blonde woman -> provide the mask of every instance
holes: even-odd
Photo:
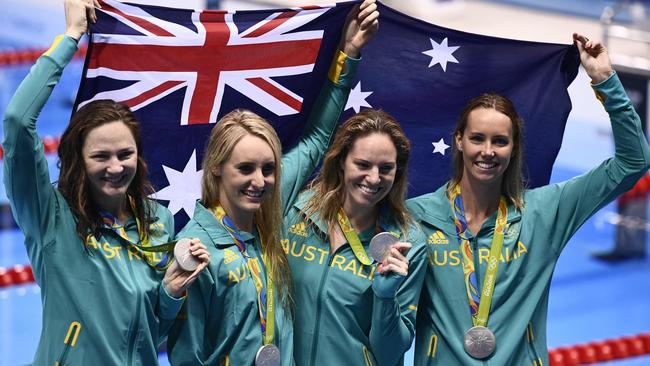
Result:
[[[175,365],[293,365],[293,339],[291,277],[286,257],[280,242],[283,215],[315,168],[326,149],[348,95],[361,48],[376,31],[378,14],[374,0],[367,0],[349,14],[340,49],[330,72],[330,79],[323,88],[310,116],[307,129],[296,147],[282,158],[279,140],[272,127],[264,119],[249,111],[235,110],[218,121],[210,136],[203,162],[202,200],[197,203],[194,216],[180,234],[199,238],[208,245],[212,258],[209,269],[190,290],[186,319],[179,319],[168,341],[170,362]]]

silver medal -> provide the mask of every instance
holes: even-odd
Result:
[[[174,247],[174,255],[179,265],[183,270],[192,272],[197,268],[200,263],[198,259],[193,256],[190,252],[190,239],[186,238],[181,238],[183,239],[178,240]]]
[[[371,257],[378,263],[382,263],[388,254],[392,245],[398,242],[400,240],[395,236],[388,232],[382,232],[375,235],[371,240],[369,246],[369,252]]]
[[[255,359],[255,366],[279,366],[281,361],[280,354],[278,347],[272,344],[268,344],[261,347],[257,352]]]
[[[486,327],[480,326],[474,326],[467,331],[464,338],[464,349],[470,356],[476,359],[483,359],[489,357],[494,351],[496,347],[496,338],[492,331]]]

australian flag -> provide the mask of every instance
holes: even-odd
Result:
[[[287,151],[293,146],[302,132],[314,100],[326,78],[326,73],[337,46],[346,15],[358,1],[340,3],[336,5],[260,11],[202,11],[129,4],[110,0],[105,0],[94,24],[76,107],[97,99],[112,99],[127,103],[135,112],[144,128],[143,144],[153,183],[159,189],[155,197],[166,202],[180,223],[186,222],[200,193],[202,152],[211,129],[219,118],[234,108],[247,108],[261,115],[274,125]],[[449,179],[452,132],[459,114],[468,100],[484,92],[497,92],[512,99],[525,121],[525,154],[528,185],[534,187],[548,183],[553,163],[558,152],[571,105],[567,88],[577,74],[579,59],[575,46],[509,40],[446,29],[412,18],[379,3],[380,25],[378,35],[362,50],[363,60],[345,109],[343,120],[363,108],[381,108],[396,117],[413,143],[412,160],[409,169],[410,197],[432,191]]]

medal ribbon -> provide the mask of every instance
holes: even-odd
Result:
[[[507,204],[505,198],[501,196],[498,209],[494,234],[491,243],[491,247],[488,259],[488,264],[481,292],[478,289],[472,249],[468,239],[469,235],[462,200],[460,186],[456,185],[450,198],[460,248],[463,258],[463,268],[464,280],[468,297],[469,304],[472,317],[473,325],[486,327],[487,323],[495,285],[499,261],[504,240],[504,232],[507,220]]]
[[[340,208],[337,217],[338,223],[343,233],[351,247],[356,257],[361,263],[365,265],[369,265],[373,262],[367,254],[356,232],[352,226],[347,216],[342,208]]]
[[[147,265],[156,270],[163,271],[167,269],[171,263],[173,256],[173,251],[176,241],[159,245],[152,246],[150,238],[146,237],[140,244],[131,240],[128,236],[124,227],[115,216],[107,212],[100,211],[99,214],[102,220],[103,228],[113,231],[129,245],[135,249],[141,256]],[[152,252],[162,252],[164,253],[161,259],[156,262],[152,256],[148,254]],[[141,234],[141,222],[135,217],[138,234]],[[130,197],[129,198],[133,212],[135,212],[135,208]],[[92,235],[93,234],[89,234],[86,240],[86,244]]]
[[[246,261],[246,267],[248,270],[250,277],[253,281],[256,289],[257,295],[258,310],[264,345],[273,343],[274,335],[274,303],[275,291],[274,284],[270,276],[271,270],[267,265],[266,272],[267,288],[265,289],[262,281],[260,268],[251,261],[252,257],[247,253],[247,246],[240,233],[232,221],[226,214],[221,205],[218,205],[210,210],[215,217],[222,225],[231,236],[235,244]],[[263,244],[263,239],[260,231],[260,240]],[[266,266],[264,258],[261,258],[263,264]]]

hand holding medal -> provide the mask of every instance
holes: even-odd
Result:
[[[406,255],[413,245],[407,242],[400,242],[396,236],[388,232],[382,232],[372,237],[369,247],[369,251],[372,258],[379,263],[377,272],[384,275],[392,272],[405,277],[408,273],[408,268],[409,262]]]
[[[179,240],[174,247],[175,259],[166,271],[163,280],[163,284],[169,295],[178,299],[186,289],[209,263],[209,252],[203,243],[198,238],[190,239],[185,238]]]
[[[398,238],[392,234],[387,232],[383,232],[374,236],[370,243],[369,250],[370,254],[374,260],[378,262],[377,270],[378,274],[374,276],[372,287],[376,296],[383,299],[387,299],[394,298],[400,285],[403,283],[408,273],[409,260],[405,257],[412,245],[406,242],[400,242]]]

